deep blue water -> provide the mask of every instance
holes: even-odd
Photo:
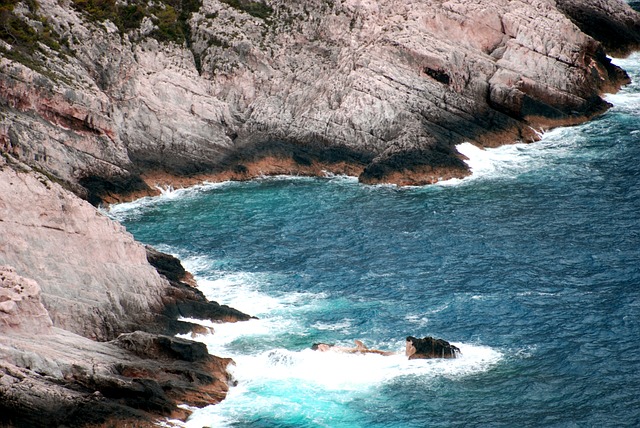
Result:
[[[112,207],[109,214],[120,220],[137,239],[179,256],[198,279],[201,289],[211,298],[261,318],[251,322],[214,326],[216,334],[200,338],[218,355],[232,356],[237,363],[233,373],[239,382],[224,403],[197,411],[186,426],[289,427],[640,426],[640,87],[635,83],[609,99],[616,107],[587,125],[549,132],[539,143],[481,151],[465,144],[459,149],[468,155],[475,174],[469,179],[418,188],[360,185],[352,178],[278,178],[203,186]],[[383,350],[403,351],[406,335],[441,337],[460,346],[463,356],[457,360],[407,361],[404,356],[352,355],[313,352],[309,348],[314,341],[349,345],[356,339]],[[620,62],[636,78],[640,78],[639,58]]]

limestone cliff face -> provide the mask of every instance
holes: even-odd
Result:
[[[0,172],[0,234],[3,238],[0,244],[0,264],[12,266],[19,272],[25,272],[42,286],[42,303],[47,307],[56,326],[93,339],[105,340],[131,327],[126,324],[152,322],[153,315],[162,309],[162,299],[168,284],[147,262],[145,249],[121,226],[97,212],[93,207],[44,177],[4,167]]]
[[[321,174],[322,170],[360,175],[363,182],[429,183],[442,177],[466,175],[466,167],[452,146],[463,140],[487,146],[536,138],[536,131],[553,125],[577,123],[607,108],[599,95],[627,81],[623,72],[610,64],[600,43],[580,30],[575,22],[618,52],[637,46],[639,15],[621,0],[526,1],[488,0],[410,1],[378,0],[232,2],[208,0],[187,17],[189,43],[160,42],[152,37],[154,24],[146,17],[138,27],[122,31],[109,21],[94,20],[63,2],[41,0],[37,14],[47,17],[53,32],[67,43],[57,51],[43,46],[34,56],[38,68],[5,58],[0,61],[0,95],[4,101],[0,133],[1,148],[67,182],[77,193],[96,203],[110,195],[148,191],[158,173],[180,176],[205,175],[241,179],[268,173]],[[588,22],[605,23],[624,32],[588,31]]]

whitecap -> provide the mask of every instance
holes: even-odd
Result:
[[[115,220],[122,221],[129,220],[139,215],[143,212],[154,206],[178,199],[183,199],[197,196],[203,192],[226,187],[237,182],[227,181],[214,183],[207,182],[184,188],[175,189],[171,186],[155,186],[161,193],[156,196],[148,196],[137,199],[133,201],[114,204],[112,204],[107,207],[101,207],[101,212]]]
[[[354,320],[350,319],[345,319],[338,322],[332,323],[316,322],[310,326],[318,330],[329,331],[340,331],[346,333],[350,331],[353,325]]]
[[[300,413],[300,406],[307,406],[314,409],[318,406],[340,405],[382,386],[409,378],[427,382],[442,376],[453,380],[489,370],[502,359],[502,353],[489,347],[463,343],[455,343],[461,350],[460,358],[454,359],[408,360],[402,353],[389,356],[373,354],[351,354],[336,352],[320,352],[307,349],[300,351],[292,351],[284,349],[273,349],[254,355],[234,356],[237,365],[228,368],[239,385],[231,388],[225,401],[218,405],[196,410],[184,426],[189,427],[216,426],[228,426],[246,413],[274,411],[281,406]],[[263,390],[274,391],[270,388],[277,390],[278,394],[261,394]],[[404,344],[396,343],[397,348]]]
[[[375,387],[403,376],[440,376],[455,377],[485,371],[497,363],[502,357],[501,353],[489,347],[462,343],[452,343],[462,351],[458,359],[449,359],[408,360],[404,353],[404,342],[396,343],[395,350],[402,349],[396,354],[388,356],[376,354],[357,354],[328,351],[320,352],[309,349],[294,351],[283,349],[275,349],[252,355],[239,355],[233,357],[237,365],[232,368],[234,377],[240,384],[282,382],[294,381],[315,388],[319,387],[325,390],[353,391]]]

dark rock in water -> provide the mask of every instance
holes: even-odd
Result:
[[[446,341],[442,339],[438,339],[431,337],[427,337],[420,339],[409,335],[406,340],[406,355],[411,359],[451,358],[456,358],[460,353],[460,349]]]
[[[173,256],[159,251],[149,246],[145,246],[148,262],[155,267],[159,274],[164,275],[169,281],[178,282],[185,282],[190,284],[193,280],[192,276],[185,270],[180,261],[180,260]]]
[[[119,347],[125,349],[142,358],[146,358],[163,359],[167,358],[190,362],[207,360],[210,356],[204,343],[162,335],[155,335],[139,331],[133,333],[123,334],[111,342]]]
[[[233,308],[208,300],[200,290],[196,288],[196,283],[191,273],[185,270],[179,259],[171,255],[158,251],[151,247],[145,246],[148,261],[157,271],[161,275],[168,279],[172,286],[167,292],[164,311],[160,318],[160,323],[161,328],[153,331],[158,333],[163,332],[167,334],[186,333],[193,330],[198,325],[178,320],[179,317],[214,320],[224,322],[244,321],[255,318]]]

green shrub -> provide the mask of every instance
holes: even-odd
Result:
[[[142,21],[146,15],[143,7],[136,4],[127,5],[120,7],[119,12],[119,21],[117,25],[123,31],[128,31],[134,29],[139,28]]]
[[[243,0],[220,0],[224,3],[234,8],[242,11],[247,13],[252,16],[265,20],[269,20],[273,13],[273,9],[268,5],[262,2],[251,1]]]
[[[38,43],[42,43],[52,49],[57,51],[61,51],[61,46],[58,40],[59,36],[48,22],[46,18],[38,17],[35,13],[38,9],[38,4],[34,0],[30,0],[25,3],[29,9],[27,17],[32,20],[37,20],[43,25],[39,31],[34,28],[25,20],[14,13],[14,8],[18,0],[10,0],[0,6],[0,39],[1,39],[12,46],[12,55],[5,51],[5,55],[14,59],[22,58],[30,56],[39,49]]]
[[[91,19],[98,22],[102,22],[106,20],[110,20],[116,23],[119,9],[116,5],[116,0],[72,0],[75,9],[85,13]]]
[[[154,32],[154,36],[161,41],[183,41],[185,37],[184,31],[178,19],[178,15],[175,9],[170,6],[166,6],[166,7],[155,12],[157,20],[156,24],[159,28]]]
[[[114,23],[122,33],[139,28],[142,21],[145,17],[150,17],[158,28],[150,35],[162,41],[187,42],[190,35],[188,21],[192,13],[198,11],[202,4],[202,0],[161,0],[157,2],[147,2],[143,0],[131,1],[127,4],[117,4],[115,0],[72,0],[74,7],[95,21],[100,22],[108,19]]]

